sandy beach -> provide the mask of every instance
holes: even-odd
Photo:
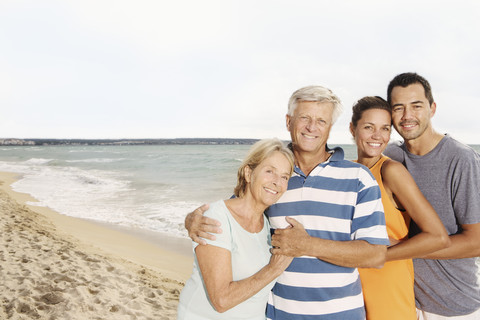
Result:
[[[185,281],[190,276],[192,264],[189,242],[152,233],[111,227],[88,221],[62,215],[47,208],[27,205],[27,201],[35,201],[30,195],[13,192],[9,186],[18,176],[12,173],[0,173],[0,319],[175,319],[179,295]]]

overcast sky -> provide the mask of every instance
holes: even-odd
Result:
[[[425,76],[431,83],[438,110],[432,122],[439,132],[447,132],[465,143],[480,144],[479,120],[480,110],[480,1],[341,1],[283,1],[279,0],[205,1],[191,0],[181,1],[95,1],[0,0],[0,137],[35,138],[168,138],[191,137],[260,138],[277,137],[289,139],[284,123],[288,98],[294,90],[306,85],[317,84],[329,87],[342,99],[345,111],[332,130],[329,143],[352,143],[348,130],[352,103],[367,94],[385,97],[387,84],[398,73],[413,71]]]

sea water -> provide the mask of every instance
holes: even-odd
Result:
[[[228,198],[232,195],[236,180],[237,170],[250,145],[165,145],[139,146],[9,146],[0,147],[0,171],[15,172],[20,174],[20,179],[11,185],[15,191],[31,194],[38,201],[29,204],[48,207],[62,214],[106,223],[164,233],[177,237],[187,237],[183,226],[185,215],[202,204]],[[353,160],[356,156],[356,149],[354,145],[343,145],[346,159]],[[473,147],[480,152],[480,146]]]
[[[228,197],[232,192],[236,177],[236,171],[249,146],[241,145],[157,145],[153,146],[46,146],[24,147],[1,147],[0,152],[0,171],[16,172],[21,174],[20,179],[11,185],[15,191],[28,193],[38,200],[34,205],[45,206],[66,215],[119,225],[161,232],[180,237],[186,236],[183,226],[183,221],[186,214],[201,204]]]

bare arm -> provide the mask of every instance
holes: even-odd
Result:
[[[210,245],[204,246],[197,246],[196,251],[197,258],[210,300],[215,310],[221,313],[226,311],[251,297],[279,276],[288,266],[293,258],[279,255],[272,255],[270,263],[253,275],[245,279],[238,281],[233,281],[230,250]]]
[[[475,257],[480,257],[480,223],[476,224],[467,224],[461,225],[462,229],[461,233],[456,234],[449,237],[451,241],[451,246],[447,248],[428,254],[421,258],[428,259],[457,259]]]
[[[272,239],[273,253],[297,257],[300,256],[312,256],[317,258],[339,266],[356,268],[357,267],[372,267],[381,268],[385,262],[386,250],[386,246],[382,245],[374,245],[362,240],[340,241],[327,240],[310,236],[305,230],[302,224],[290,217],[286,217],[287,221],[293,227],[284,229],[276,229]]]
[[[432,252],[448,247],[450,242],[447,232],[436,212],[420,191],[413,178],[402,164],[395,161],[387,161],[382,168],[382,177],[385,189],[394,194],[396,198],[414,221],[420,228],[422,232],[407,240],[389,247],[387,251],[387,261],[421,257]]]
[[[195,210],[187,215],[185,219],[185,228],[187,229],[189,237],[195,242],[202,245],[207,245],[206,241],[201,238],[205,238],[211,240],[215,240],[216,237],[209,233],[222,233],[222,229],[220,228],[220,224],[217,220],[207,217],[203,216],[204,212],[208,210],[209,206],[205,204]]]

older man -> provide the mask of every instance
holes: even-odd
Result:
[[[272,237],[273,253],[291,255],[296,257],[288,268],[279,278],[272,291],[267,308],[267,319],[365,319],[362,291],[356,267],[379,267],[383,265],[388,243],[380,191],[377,184],[368,169],[358,164],[345,160],[342,148],[328,149],[327,142],[331,128],[341,111],[341,101],[330,90],[320,86],[310,86],[296,90],[290,99],[286,123],[292,139],[291,146],[295,156],[295,172],[289,182],[288,190],[276,204],[270,207],[267,212],[272,228],[277,230]],[[203,224],[211,224],[209,220],[200,218],[203,210],[199,208],[185,219],[192,239],[198,239],[198,235],[212,237],[197,229]],[[210,227],[206,231],[216,231]]]

